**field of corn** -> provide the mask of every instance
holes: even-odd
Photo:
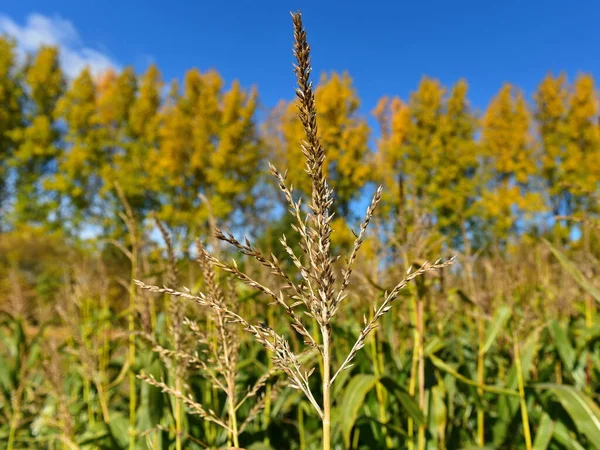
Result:
[[[166,99],[156,66],[139,78],[129,69],[93,76],[87,69],[71,81],[62,76],[56,49],[47,46],[19,65],[9,36],[0,39],[0,449],[35,449],[377,449],[442,450],[493,449],[568,450],[600,449],[600,217],[600,132],[597,95],[591,75],[580,75],[571,86],[563,75],[544,78],[530,105],[517,89],[507,83],[482,115],[470,109],[464,80],[447,92],[436,80],[425,78],[408,102],[384,97],[373,112],[381,129],[374,149],[369,148],[369,126],[357,113],[358,99],[347,74],[324,76],[315,88],[310,81],[310,50],[300,14],[293,14],[296,101],[279,105],[261,124],[256,118],[257,93],[234,84],[226,91],[217,72],[188,72],[182,92],[174,82]]]

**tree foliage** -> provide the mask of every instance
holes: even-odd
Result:
[[[332,73],[331,75],[323,74],[316,89],[315,96],[316,102],[319,106],[317,113],[323,145],[328,149],[328,159],[325,169],[336,190],[336,200],[339,208],[338,212],[343,218],[351,215],[351,202],[356,199],[369,176],[369,166],[368,162],[370,157],[368,144],[370,130],[365,119],[359,115],[360,101],[349,74]],[[292,103],[282,102],[277,106],[270,119],[268,138],[277,166],[288,169],[288,178],[298,191],[305,195],[310,191],[310,187],[304,176],[304,165],[299,163],[302,159],[302,149],[298,144],[304,137],[303,127],[297,117],[296,106]]]
[[[125,232],[116,217],[124,209],[117,187],[141,222],[153,211],[188,244],[212,220],[226,220],[252,230],[254,224],[244,218],[253,211],[277,215],[277,211],[264,211],[270,189],[259,174],[269,160],[286,171],[297,195],[305,196],[309,190],[301,162],[303,130],[293,103],[283,101],[264,113],[256,88],[245,88],[236,81],[228,83],[215,71],[188,70],[181,85],[174,79],[167,92],[159,67],[152,65],[139,75],[130,67],[93,74],[87,67],[73,79],[64,78],[57,48],[43,47],[19,64],[13,41],[0,38],[0,195],[1,227],[8,230],[20,224],[63,229],[73,235],[92,229],[104,235]],[[423,77],[406,101],[394,96],[381,98],[371,113],[378,127],[374,133],[361,112],[361,101],[348,73],[323,73],[315,91],[322,143],[328,150],[325,169],[337,195],[334,225],[340,245],[354,240],[349,228],[356,221],[355,208],[375,183],[385,185],[381,224],[403,242],[411,230],[429,230],[430,242],[469,251],[489,248],[490,242],[501,246],[518,235],[554,227],[554,215],[582,220],[598,213],[598,181],[600,177],[600,134],[597,93],[592,75],[582,74],[570,83],[566,76],[547,74],[533,94],[531,105],[521,91],[507,82],[481,114],[470,105],[468,81],[461,79],[448,88],[435,78]],[[579,227],[578,222],[556,222],[564,236]]]

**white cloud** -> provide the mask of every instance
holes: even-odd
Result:
[[[93,74],[98,74],[109,68],[118,68],[118,64],[105,53],[85,46],[82,41],[77,30],[71,22],[58,16],[49,17],[36,13],[28,16],[25,25],[20,25],[8,16],[0,14],[0,34],[7,34],[16,40],[18,50],[21,57],[28,53],[35,52],[42,45],[48,45],[57,46],[60,50],[60,58],[63,71],[70,78],[76,77],[85,66],[89,67]]]

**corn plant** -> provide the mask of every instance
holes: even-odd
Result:
[[[288,315],[290,327],[303,338],[306,346],[317,350],[322,368],[321,379],[321,401],[317,400],[317,393],[311,388],[310,379],[316,369],[304,367],[297,353],[293,352],[287,339],[264,323],[253,324],[218,300],[210,292],[197,294],[149,285],[136,281],[141,288],[192,300],[217,312],[224,320],[239,324],[272,354],[274,365],[288,376],[290,387],[302,391],[322,422],[322,448],[327,450],[331,449],[331,415],[332,407],[331,388],[342,371],[350,369],[357,354],[365,345],[367,337],[376,327],[381,318],[390,311],[401,290],[411,281],[427,272],[440,269],[453,263],[453,259],[424,264],[410,272],[386,294],[369,319],[364,317],[362,330],[338,368],[333,366],[333,356],[335,337],[332,333],[332,325],[340,307],[348,297],[347,291],[356,259],[374,212],[381,199],[382,188],[378,188],[368,208],[349,255],[338,287],[334,264],[340,257],[333,254],[331,245],[333,192],[329,185],[324,172],[325,152],[319,136],[314,93],[311,80],[310,50],[300,12],[292,16],[295,36],[294,53],[296,58],[295,73],[298,86],[296,90],[298,115],[305,132],[305,139],[301,144],[306,163],[305,170],[311,182],[312,194],[307,214],[302,210],[301,200],[295,200],[292,188],[287,186],[285,176],[272,165],[270,167],[296,221],[292,228],[300,235],[302,257],[287,245],[285,234],[281,239],[282,244],[300,275],[299,283],[285,271],[277,258],[265,255],[248,241],[240,242],[231,233],[217,230],[217,237],[235,247],[243,254],[250,256],[282,280],[285,288],[276,292],[240,270],[235,262],[227,263],[201,248],[199,257],[232,274],[241,281],[263,293]],[[306,323],[307,317],[317,324],[317,333],[311,331]]]

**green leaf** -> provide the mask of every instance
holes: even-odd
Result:
[[[487,353],[495,341],[500,331],[505,327],[506,323],[509,318],[511,314],[510,308],[506,306],[501,306],[496,312],[492,321],[491,326],[486,334],[484,343],[483,348],[483,352]]]
[[[573,378],[576,382],[577,387],[581,387],[585,386],[585,375],[582,370],[576,370],[577,353],[563,327],[555,320],[550,324],[550,331],[553,338],[560,358],[566,370]]]
[[[538,348],[538,344],[539,334],[538,330],[534,330],[520,345],[521,367],[522,375],[524,382],[528,382],[531,376],[531,371],[533,367],[534,357]],[[517,377],[517,368],[514,362],[513,363],[507,377],[506,386],[509,388],[516,389],[518,384]]]
[[[338,413],[342,435],[345,443],[346,448],[350,448],[350,436],[358,415],[360,408],[364,405],[364,400],[367,394],[375,385],[377,381],[377,377],[369,374],[360,374],[353,377],[347,385],[340,403]]]
[[[579,431],[587,437],[589,441],[596,449],[600,449],[600,408],[594,402],[594,401],[582,392],[571,386],[551,384],[538,384],[536,387],[549,390],[555,395],[568,413]]]
[[[397,401],[401,404],[404,410],[414,421],[418,425],[426,425],[426,420],[416,400],[409,394],[407,390],[402,387],[389,377],[385,377],[380,380],[380,382],[386,389],[389,393],[395,397]]]
[[[480,388],[485,391],[502,395],[516,396],[518,397],[519,395],[517,391],[500,387],[486,385],[477,383],[477,382],[466,377],[459,373],[454,369],[439,358],[433,355],[429,355],[429,358],[435,367],[451,375],[460,381],[466,384]]]
[[[433,354],[437,352],[446,346],[446,343],[441,340],[438,336],[435,336],[427,340],[429,341],[425,345],[423,350],[425,358],[426,357],[430,355],[428,354]]]
[[[274,448],[267,444],[262,442],[258,442],[253,444],[248,447],[248,450],[274,450],[272,449]]]
[[[108,435],[109,437],[109,431],[106,424],[97,422],[92,426],[88,426],[84,432],[81,435],[77,436],[77,444],[81,447],[86,448],[86,446],[93,444],[97,444],[105,440]]]
[[[520,414],[519,399],[513,396],[504,396],[498,399],[498,404],[496,408],[497,416],[496,422],[492,425],[493,431],[492,433],[494,445],[500,447],[510,433],[515,419],[515,415]],[[521,343],[521,349],[520,354],[522,375],[524,382],[528,381],[531,375],[531,371],[534,361],[534,357],[537,352],[540,332],[536,329]],[[514,361],[504,383],[507,388],[514,390],[517,388],[517,368]]]
[[[554,255],[559,261],[563,267],[583,289],[595,299],[600,304],[600,289],[596,288],[581,272],[565,255],[548,241],[544,239],[544,241]]]
[[[567,450],[585,450],[583,446],[574,438],[564,424],[560,422],[557,422],[554,429],[553,438],[557,442],[563,446]]]
[[[550,330],[553,337],[560,357],[565,368],[566,368],[570,371],[572,370],[575,364],[575,357],[576,359],[575,351],[572,346],[564,330],[556,320],[553,320],[550,326]]]
[[[332,386],[331,391],[332,398],[336,399],[339,396],[352,374],[352,370],[343,370],[336,378],[336,383]]]
[[[156,426],[160,421],[164,412],[164,398],[160,389],[145,382],[142,382],[140,388],[140,401],[137,414],[137,428],[142,432],[146,431]],[[157,379],[161,378],[161,369],[159,359],[149,363],[145,371]]]
[[[541,418],[533,445],[533,450],[546,450],[548,447],[552,438],[555,425],[548,414],[544,413]]]
[[[12,388],[11,376],[10,372],[9,363],[6,358],[5,359],[1,353],[0,355],[0,389],[1,389],[7,392],[10,392]]]
[[[435,441],[445,441],[445,431],[447,427],[448,417],[448,410],[445,401],[445,392],[442,384],[437,385],[432,387],[429,392],[429,404],[427,412],[427,417],[429,421],[428,428]]]
[[[119,412],[111,414],[111,419],[109,425],[110,430],[113,437],[120,447],[121,448],[126,448],[128,444],[129,440],[129,422],[127,417],[123,414]]]
[[[357,419],[355,424],[356,426],[364,424],[371,424],[381,429],[385,429],[391,434],[395,435],[399,437],[405,438],[408,436],[405,430],[402,429],[395,426],[390,423],[383,423],[372,417],[362,416]]]

